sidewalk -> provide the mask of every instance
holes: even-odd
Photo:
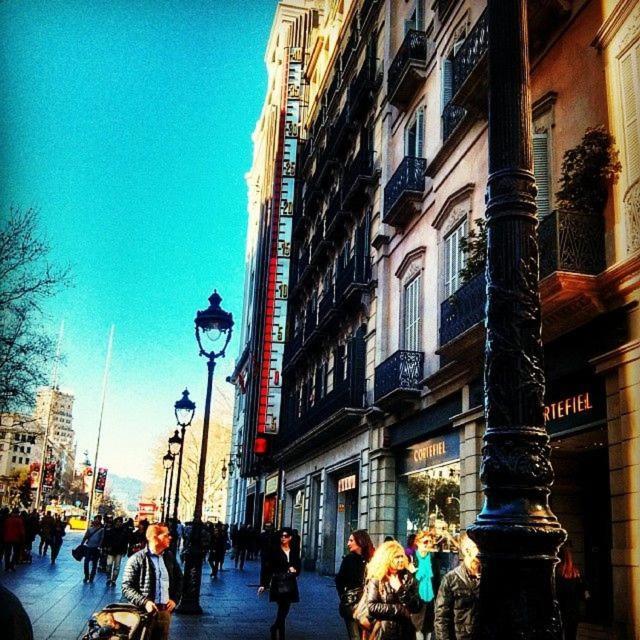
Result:
[[[50,565],[49,558],[34,556],[32,565],[19,565],[14,573],[0,572],[0,582],[19,597],[32,621],[35,640],[75,640],[83,635],[88,619],[94,611],[121,598],[120,578],[116,587],[106,587],[104,574],[98,573],[94,584],[83,584],[82,564],[72,558],[70,550],[80,542],[81,534],[67,534],[55,567]],[[217,580],[210,580],[208,564],[203,567],[201,602],[205,614],[199,616],[173,616],[171,639],[186,638],[190,640],[268,640],[270,624],[275,616],[275,605],[269,603],[267,594],[259,598],[256,593],[259,579],[259,562],[248,562],[243,573],[234,569],[232,560],[226,559],[226,567]],[[310,573],[301,575],[299,582],[301,602],[293,606],[287,621],[287,640],[333,640],[347,637],[344,624],[337,612],[338,600],[332,579]]]

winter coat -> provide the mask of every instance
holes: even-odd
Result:
[[[25,539],[25,528],[23,520],[19,515],[11,515],[4,521],[3,534],[3,541],[6,543],[22,543]]]
[[[299,550],[296,545],[291,545],[288,561],[286,554],[279,545],[266,550],[262,558],[260,581],[260,585],[266,589],[269,588],[269,597],[270,601],[278,601],[283,600],[291,602],[299,602],[299,594],[297,586],[297,580],[295,580],[295,588],[292,594],[285,598],[278,596],[275,592],[272,578],[279,575],[288,574],[291,567],[295,570],[294,576],[297,578],[301,570],[301,562]]]
[[[129,530],[124,526],[115,527],[115,526],[106,531],[103,544],[106,548],[109,555],[125,555],[127,552],[129,541]]]
[[[367,563],[361,554],[352,551],[344,556],[338,573],[335,578],[336,588],[340,597],[340,604],[339,611],[341,616],[345,618],[352,618],[353,610],[359,599],[359,597],[350,598],[349,601],[353,601],[353,605],[348,607],[348,602],[344,602],[342,596],[352,591],[362,594],[364,587],[364,581]]]
[[[367,582],[366,589],[367,604],[369,618],[374,621],[374,630],[370,637],[373,640],[415,640],[416,636],[415,628],[408,613],[417,613],[422,605],[418,592],[418,585],[413,575],[408,571],[402,571],[399,575],[401,582],[400,590],[395,591],[387,580],[380,581],[372,579]]]
[[[469,573],[464,564],[462,564],[446,574],[442,580],[436,600],[435,609],[435,640],[472,640],[476,629],[479,594],[479,580],[475,578]]]
[[[122,582],[122,593],[125,599],[142,609],[148,600],[154,601],[156,592],[156,581],[155,569],[146,548],[135,553],[128,559],[125,569]],[[179,602],[182,592],[182,572],[171,551],[165,550],[162,555],[169,578],[169,598],[175,602]]]

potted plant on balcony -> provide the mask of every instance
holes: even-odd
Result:
[[[614,137],[602,126],[587,129],[580,143],[564,153],[560,179],[560,188],[556,193],[557,209],[567,211],[592,215],[602,215],[606,205],[610,186],[615,183],[622,168]]]

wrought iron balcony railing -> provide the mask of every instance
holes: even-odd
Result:
[[[417,87],[418,82],[423,78],[420,71],[425,69],[428,50],[428,42],[427,35],[424,31],[409,30],[388,71],[388,99],[391,104],[402,107],[409,101]]]
[[[447,141],[463,119],[467,112],[465,108],[450,102],[444,107],[442,115],[443,129],[443,141]]]
[[[306,343],[316,328],[317,324],[317,307],[311,304],[308,304],[305,317],[304,332],[304,340]]]
[[[485,10],[471,30],[453,59],[452,72],[453,95],[454,99],[460,89],[480,62],[486,56],[488,49],[488,27],[487,12]]]
[[[357,49],[359,37],[359,32],[357,28],[353,28],[346,43],[341,56],[341,67],[343,75],[354,58],[354,55]]]
[[[368,112],[373,105],[372,95],[379,87],[382,81],[382,73],[378,70],[377,63],[377,59],[369,56],[364,62],[360,70],[352,81],[349,88],[348,95],[350,106],[350,114],[352,118],[359,118],[362,114]]]
[[[477,275],[463,285],[451,296],[441,303],[440,320],[440,346],[444,345],[477,324],[484,321],[486,300],[486,282],[484,272]]]
[[[356,154],[345,172],[343,177],[342,186],[344,197],[344,203],[348,202],[357,198],[360,194],[363,188],[374,179],[375,169],[373,151],[363,145]]]
[[[334,121],[331,127],[329,144],[334,154],[339,156],[344,152],[349,135],[348,135],[353,126],[353,122],[351,118],[349,103],[345,102],[340,112]]]
[[[330,110],[334,101],[337,97],[339,93],[339,89],[341,81],[340,73],[336,70],[330,83],[326,91],[325,96],[325,103],[328,109]]]
[[[420,382],[423,378],[424,366],[424,353],[415,351],[399,350],[375,368],[374,398],[376,402],[385,397],[395,392],[419,391],[421,387]]]
[[[310,257],[309,247],[308,245],[303,248],[298,257],[297,264],[297,281],[299,282],[303,273],[308,266]]]
[[[375,14],[377,9],[384,3],[380,0],[364,0],[361,7],[359,14],[360,22],[361,29],[364,29],[368,24],[369,20],[371,20]]]
[[[383,222],[401,227],[414,213],[415,203],[421,200],[425,186],[424,172],[426,167],[426,159],[410,156],[406,156],[385,187],[384,192],[384,211]]]
[[[329,288],[324,291],[319,301],[318,310],[318,322],[321,323],[325,321],[334,309],[334,300],[335,288],[333,284]]]
[[[342,303],[348,301],[350,294],[367,286],[371,277],[370,257],[368,251],[366,253],[361,249],[357,247],[355,255],[351,257],[346,264],[339,264],[336,276],[335,295],[336,303]]]
[[[604,226],[602,217],[565,210],[555,210],[540,221],[538,231],[540,250],[540,279],[544,278],[556,271],[560,271],[596,275],[605,269]]]

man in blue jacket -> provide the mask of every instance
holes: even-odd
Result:
[[[156,613],[150,640],[168,640],[172,613],[180,599],[182,588],[182,572],[172,553],[168,549],[172,538],[166,524],[150,524],[146,532],[148,546],[132,555],[127,562],[122,583],[122,595],[131,603],[150,613]]]

